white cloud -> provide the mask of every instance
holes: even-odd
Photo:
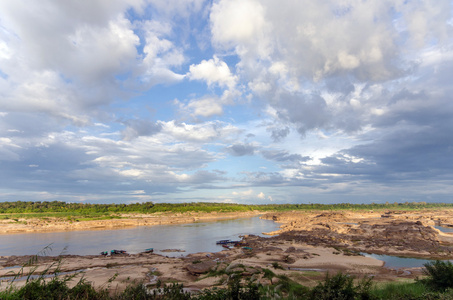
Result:
[[[167,37],[174,33],[168,22],[149,20],[132,22],[127,17],[127,9],[133,9],[138,14],[143,13],[144,1],[112,1],[107,4],[103,1],[94,0],[88,5],[75,1],[56,2],[54,1],[30,2],[26,5],[3,1],[0,5],[0,94],[4,100],[0,104],[0,109],[11,111],[40,111],[59,118],[68,120],[79,126],[87,125],[92,117],[105,114],[93,108],[109,104],[118,99],[126,99],[132,96],[134,91],[142,91],[158,83],[179,81],[185,77],[174,72],[172,68],[181,66],[185,59],[181,49],[175,46]],[[142,46],[143,54],[137,50]]]
[[[60,57],[61,61],[57,61],[58,65],[55,67],[71,78],[97,82],[104,80],[114,74],[120,74],[131,69],[136,60],[137,54],[136,48],[139,44],[139,38],[134,34],[130,21],[121,16],[112,20],[104,27],[100,28],[83,26],[79,26],[71,33],[66,38],[66,53]],[[64,37],[57,42],[65,42]],[[109,56],[104,54],[109,52]]]
[[[198,116],[205,117],[211,117],[215,115],[221,115],[223,112],[223,107],[220,99],[215,96],[211,97],[205,97],[200,99],[196,99],[190,100],[187,104],[175,100],[175,104],[177,104],[181,113],[186,116],[190,116],[196,120]]]
[[[21,148],[20,146],[16,144],[9,138],[0,137],[0,161],[19,161],[20,157],[15,150],[17,150],[17,148]]]
[[[233,1],[220,1],[212,6],[210,18],[211,18],[211,28],[213,35],[213,43],[219,46],[229,48],[255,42],[260,43],[261,47],[265,45],[261,39],[264,35],[263,29],[266,29],[266,21],[264,15],[264,9],[260,2],[252,0],[235,0]]]
[[[184,75],[174,73],[171,69],[171,67],[180,66],[185,60],[182,50],[176,47],[173,42],[172,42],[164,37],[172,34],[171,24],[154,21],[146,21],[144,22],[137,22],[136,25],[144,32],[144,36],[146,43],[143,49],[143,52],[145,56],[143,60],[143,80],[149,81],[151,85],[159,83],[179,81],[183,79]]]
[[[198,100],[192,101],[188,104],[187,105],[187,109],[192,110],[195,116],[210,117],[214,115],[220,115],[224,112],[223,111],[222,107],[219,102],[212,98],[206,98]]]
[[[232,51],[240,58],[237,68],[241,78],[248,80],[248,86],[256,97],[275,108],[277,120],[283,123],[290,122],[303,134],[308,130],[323,128],[328,130],[333,128],[350,132],[364,127],[370,120],[368,112],[381,110],[384,103],[370,101],[358,108],[356,100],[345,104],[344,99],[361,84],[388,81],[405,76],[417,63],[419,47],[431,47],[434,42],[446,45],[452,28],[446,24],[450,20],[451,2],[447,0],[435,4],[430,0],[413,2],[399,1],[300,1],[289,4],[266,1],[220,1],[214,5],[210,15],[212,39],[219,52]],[[335,93],[317,97],[326,87]]]
[[[238,191],[232,192],[232,195],[237,196],[244,197],[248,197],[252,195],[253,195],[254,191],[251,189],[243,191],[236,192]]]
[[[234,139],[240,130],[236,127],[229,124],[225,124],[221,122],[208,122],[200,124],[195,124],[177,123],[173,121],[168,122],[162,122],[162,131],[158,136],[166,137],[166,136],[177,141],[208,142],[219,140],[229,140],[231,136]]]
[[[232,74],[228,66],[225,62],[219,60],[218,56],[214,56],[214,58],[207,61],[203,60],[199,65],[190,65],[190,72],[188,75],[190,79],[195,80],[203,80],[207,82],[208,86],[210,86],[215,83],[222,87],[227,87],[232,90],[235,86],[237,81],[237,77]]]

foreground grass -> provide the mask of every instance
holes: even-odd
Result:
[[[43,275],[34,280],[28,280],[22,288],[15,288],[13,284],[8,285],[4,291],[0,292],[0,299],[11,300],[21,299],[90,300],[157,299],[169,299],[226,300],[280,299],[349,300],[378,300],[383,299],[405,300],[409,299],[416,300],[453,299],[453,286],[449,285],[448,281],[444,281],[439,285],[435,276],[452,274],[453,268],[452,263],[436,262],[425,265],[427,278],[407,283],[389,283],[377,285],[373,284],[372,278],[357,279],[352,276],[340,273],[330,276],[329,274],[313,288],[303,286],[282,275],[277,275],[267,268],[263,270],[263,277],[277,283],[266,285],[259,284],[253,277],[243,277],[239,271],[226,272],[222,275],[228,275],[227,287],[208,289],[192,294],[184,290],[182,284],[173,283],[168,285],[159,284],[149,287],[141,283],[130,284],[124,291],[113,294],[109,291],[109,281],[101,288],[96,289],[82,278],[73,286],[69,288],[69,282],[74,279],[74,275],[68,276],[54,277],[46,280]]]
[[[183,285],[175,283],[158,287],[149,288],[142,284],[134,284],[127,287],[123,292],[111,294],[107,288],[94,289],[88,282],[81,280],[72,288],[67,286],[68,279],[53,279],[49,281],[39,280],[30,281],[20,289],[8,289],[0,293],[0,299],[9,300],[30,299],[50,299],[61,300],[65,299],[84,300],[103,300],[150,299],[180,299],[213,300],[242,299],[246,300],[261,299],[303,299],[326,300],[330,299],[355,300],[378,300],[382,299],[409,300],[453,299],[453,290],[440,291],[432,290],[421,282],[409,283],[391,283],[382,285],[378,288],[371,285],[369,281],[360,280],[356,284],[353,278],[341,273],[327,278],[311,289],[290,281],[283,280],[277,285],[264,286],[248,281],[243,283],[238,279],[232,279],[227,288],[221,288],[207,289],[195,294],[191,294],[183,289]]]

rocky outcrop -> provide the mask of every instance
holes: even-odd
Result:
[[[196,261],[189,264],[184,267],[192,274],[195,275],[203,274],[208,272],[211,271],[214,266],[216,266],[216,264],[214,261],[210,260],[208,261],[202,261],[198,262]]]
[[[327,246],[359,252],[405,254],[416,256],[447,258],[453,257],[453,234],[446,234],[432,227],[439,220],[453,220],[453,210],[444,211],[401,211],[371,212],[304,212],[277,213],[272,215],[273,219],[283,223],[281,230],[274,233],[285,239],[317,246]]]

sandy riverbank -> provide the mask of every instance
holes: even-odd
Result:
[[[382,262],[372,258],[360,256],[350,256],[335,254],[335,250],[323,247],[315,247],[307,245],[300,245],[285,241],[274,240],[270,242],[257,237],[250,237],[244,241],[253,249],[249,250],[238,247],[216,253],[199,253],[177,258],[163,256],[155,254],[143,254],[104,256],[79,256],[41,257],[38,262],[38,268],[36,274],[49,268],[53,269],[58,266],[61,272],[68,274],[75,272],[81,272],[73,282],[82,276],[96,286],[105,286],[111,278],[116,278],[109,284],[112,290],[122,290],[130,283],[139,281],[151,285],[156,283],[158,279],[163,282],[176,282],[183,283],[186,288],[196,290],[214,286],[227,287],[228,274],[241,270],[244,276],[256,275],[257,280],[263,284],[270,284],[269,279],[264,277],[263,269],[270,269],[277,275],[285,274],[294,280],[308,286],[314,285],[317,280],[323,279],[327,271],[333,272],[342,271],[362,276],[367,275],[377,276],[381,279],[389,277],[391,272],[382,268]],[[0,257],[0,263],[3,267],[0,271],[0,276],[4,281],[1,286],[6,287],[7,276],[20,271],[21,267],[30,257],[26,256]],[[209,270],[225,271],[216,276],[206,276]],[[18,286],[24,284],[24,280],[17,280]],[[29,268],[24,268],[26,274]],[[57,260],[62,260],[60,265]]]
[[[215,221],[256,216],[263,213],[256,211],[249,211],[247,212],[214,212],[210,213],[198,212],[176,213],[135,214],[122,214],[120,219],[93,220],[87,221],[74,221],[61,218],[23,218],[15,220],[8,219],[4,220],[0,220],[0,234],[43,232],[73,231],[82,230],[97,230],[116,229],[129,227],[178,224]]]

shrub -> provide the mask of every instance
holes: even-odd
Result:
[[[444,291],[449,288],[453,288],[453,265],[449,260],[445,261],[438,260],[424,264],[425,268],[423,269],[423,273],[428,276],[420,281],[428,286],[433,289],[439,291]]]
[[[453,264],[449,261],[443,261],[437,260],[435,261],[424,264],[423,272],[428,277],[420,281],[433,289],[443,291],[449,288],[453,288]]]
[[[309,299],[318,300],[344,300],[367,299],[372,299],[370,292],[371,286],[371,282],[372,278],[365,278],[358,283],[358,285],[354,285],[354,277],[346,274],[338,273],[331,278],[327,272],[326,278],[324,282],[320,282],[312,291]]]

